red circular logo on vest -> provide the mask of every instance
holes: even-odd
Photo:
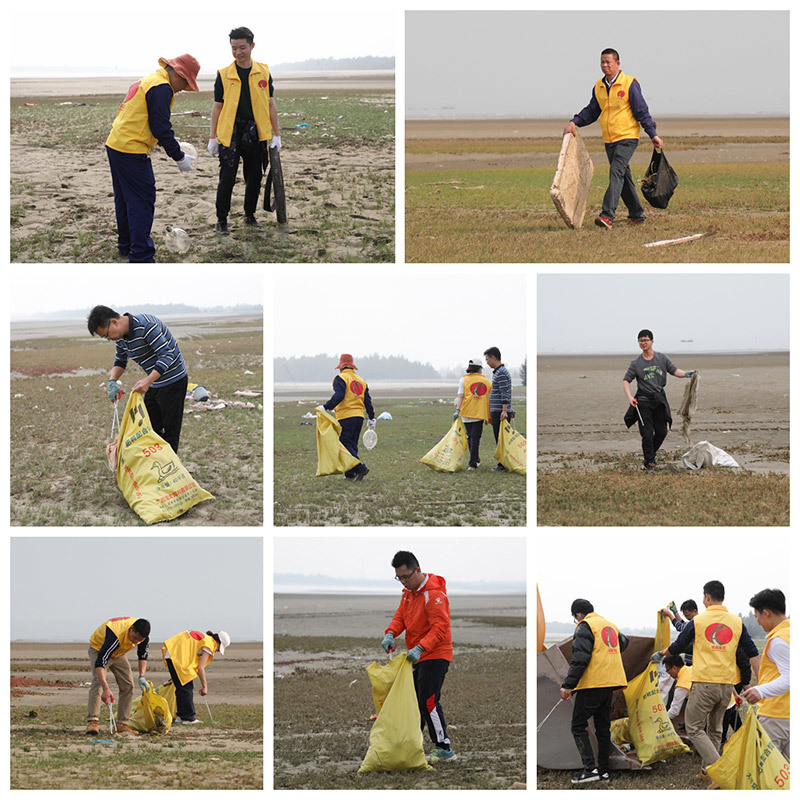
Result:
[[[618,639],[616,631],[612,627],[608,626],[602,629],[601,634],[602,641],[610,648],[616,648],[618,645]]]
[[[131,100],[135,95],[139,88],[141,84],[141,80],[134,82],[129,88],[128,92],[123,102],[127,102]]]
[[[201,641],[205,638],[203,634],[201,632],[197,631],[190,631],[190,637],[195,640],[200,641]]]
[[[620,98],[621,98],[625,97],[625,93],[624,90],[620,90],[617,92],[617,96]]]
[[[483,397],[487,392],[487,388],[485,384],[481,383],[475,383],[471,388],[471,393],[475,396]]]
[[[363,392],[363,387],[359,382],[355,381],[351,381],[350,388],[353,393],[360,396]]]
[[[707,626],[705,630],[705,638],[711,643],[715,645],[726,645],[731,642],[733,635],[733,630],[723,623],[718,623]]]
[[[268,84],[266,80],[260,80],[258,84],[259,88],[263,89],[267,88]]]

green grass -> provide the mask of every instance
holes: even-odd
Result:
[[[142,736],[117,738],[114,743],[92,743],[92,738],[108,739],[107,718],[101,720],[100,737],[89,737],[84,734],[86,706],[61,706],[13,707],[10,713],[10,785],[12,789],[95,789],[102,784],[104,774],[111,769],[119,782],[119,788],[152,789],[259,789],[263,787],[263,714],[261,706],[214,704],[215,727],[207,724],[190,728],[175,725],[166,736]]]
[[[684,164],[679,170],[680,183],[667,211],[646,207],[648,222],[642,226],[627,226],[624,205],[618,211],[617,223],[612,231],[599,230],[593,223],[607,185],[607,170],[596,168],[583,229],[577,231],[566,228],[548,194],[555,170],[545,167],[413,172],[406,174],[406,257],[408,262],[663,262],[787,262],[789,258],[789,163],[743,163],[739,164]],[[709,237],[687,244],[645,249],[646,243],[695,233],[714,233]]]
[[[11,524],[28,526],[145,525],[127,504],[106,461],[105,450],[111,429],[112,409],[104,389],[113,359],[113,345],[88,337],[83,340],[68,338],[36,339],[14,342],[10,370],[32,375],[25,379],[12,379],[11,422]],[[263,519],[263,410],[229,408],[218,411],[204,411],[184,416],[179,456],[196,481],[215,497],[165,525],[259,525]],[[255,398],[236,398],[235,389],[261,389],[263,379],[262,332],[237,329],[241,323],[232,320],[229,330],[216,334],[179,337],[189,369],[189,382],[204,384],[213,396],[231,400]],[[99,370],[97,374],[81,377],[56,377],[48,373],[65,372],[80,367]],[[127,392],[143,372],[132,362],[122,381]]]
[[[377,423],[378,445],[370,452],[359,443],[359,454],[370,469],[369,475],[361,482],[347,482],[340,474],[315,478],[317,463],[315,424],[301,425],[301,415],[314,406],[299,406],[295,403],[276,403],[274,414],[274,525],[310,526],[331,525],[366,526],[485,526],[524,525],[526,517],[526,478],[518,474],[493,472],[495,443],[491,428],[486,426],[481,441],[481,466],[477,471],[453,473],[436,472],[419,461],[446,433],[452,423],[452,407],[433,400],[383,400],[373,397],[377,414],[389,410],[394,420]],[[516,428],[524,434],[526,430],[526,404],[515,397]]]
[[[557,470],[539,470],[537,476],[537,525],[542,526],[619,526],[643,524],[677,526],[789,526],[789,476],[777,474],[734,473],[722,468],[711,468],[696,472],[683,471],[675,473],[664,471],[648,474],[637,469],[632,457],[630,463],[614,466],[602,466],[596,470],[565,468]]]
[[[356,774],[369,746],[370,716],[374,711],[369,682],[361,666],[344,675],[303,668],[274,682],[274,789],[508,789],[516,781],[526,781],[525,650],[473,648],[463,652],[458,647],[443,686],[442,704],[458,760],[426,772],[416,771]],[[301,637],[276,637],[276,645],[296,650],[303,646]],[[338,637],[324,639],[324,648],[340,648]],[[430,750],[427,733],[423,735]]]

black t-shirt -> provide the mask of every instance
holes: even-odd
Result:
[[[252,68],[240,68],[237,63],[236,67],[242,86],[236,118],[250,121],[254,121],[249,83],[249,76]],[[214,88],[214,98],[215,102],[224,102],[224,90],[221,77],[217,72]],[[274,94],[273,79],[270,73],[269,82],[269,94],[271,98]]]

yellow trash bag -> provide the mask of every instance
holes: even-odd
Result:
[[[413,682],[412,665],[407,661],[405,652],[393,657],[387,665],[382,666],[374,662],[366,668],[372,687],[376,718],[370,733],[370,747],[357,773],[421,769],[426,770],[434,769],[427,763],[424,751],[419,709]]]
[[[500,427],[497,446],[493,457],[510,471],[525,475],[527,471],[527,441],[519,432],[514,429],[508,420],[502,420]]]
[[[420,461],[438,471],[447,472],[455,472],[463,470],[468,461],[468,450],[466,430],[460,416],[453,424],[448,432]]]
[[[173,715],[166,700],[154,691],[152,682],[148,682],[149,690],[143,693],[141,697],[134,700],[131,708],[130,727],[140,733],[148,733],[165,734],[169,732],[173,721]]]
[[[629,718],[625,717],[611,721],[610,733],[612,741],[617,745],[620,746],[626,743],[632,744],[632,742],[629,731]]]
[[[755,710],[751,707],[742,726],[734,733],[724,747],[723,754],[717,761],[706,767],[707,774],[723,789],[771,789],[790,790],[790,768],[788,763],[773,743],[757,719]]]
[[[680,736],[676,733],[666,710],[660,690],[656,665],[651,663],[642,673],[629,682],[627,687],[623,691],[628,711],[628,735],[636,750],[637,757],[645,766],[677,754],[690,752],[690,748],[682,742]]]
[[[657,614],[656,632],[653,651],[657,653],[667,648],[670,644],[670,622],[668,617],[659,610]]]
[[[177,710],[175,688],[173,681],[171,679],[155,689],[155,693],[165,700],[174,720],[177,715]]]
[[[335,417],[326,411],[316,410],[316,434],[318,463],[316,477],[344,473],[354,468],[361,462],[350,453],[339,440],[341,433],[341,425]]]

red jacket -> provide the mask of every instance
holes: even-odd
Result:
[[[449,603],[446,593],[446,583],[444,578],[428,573],[427,578],[420,588],[414,591],[404,588],[399,606],[386,632],[390,632],[397,638],[405,629],[405,638],[407,650],[420,644],[424,651],[419,660],[441,659],[452,661],[453,655]]]

